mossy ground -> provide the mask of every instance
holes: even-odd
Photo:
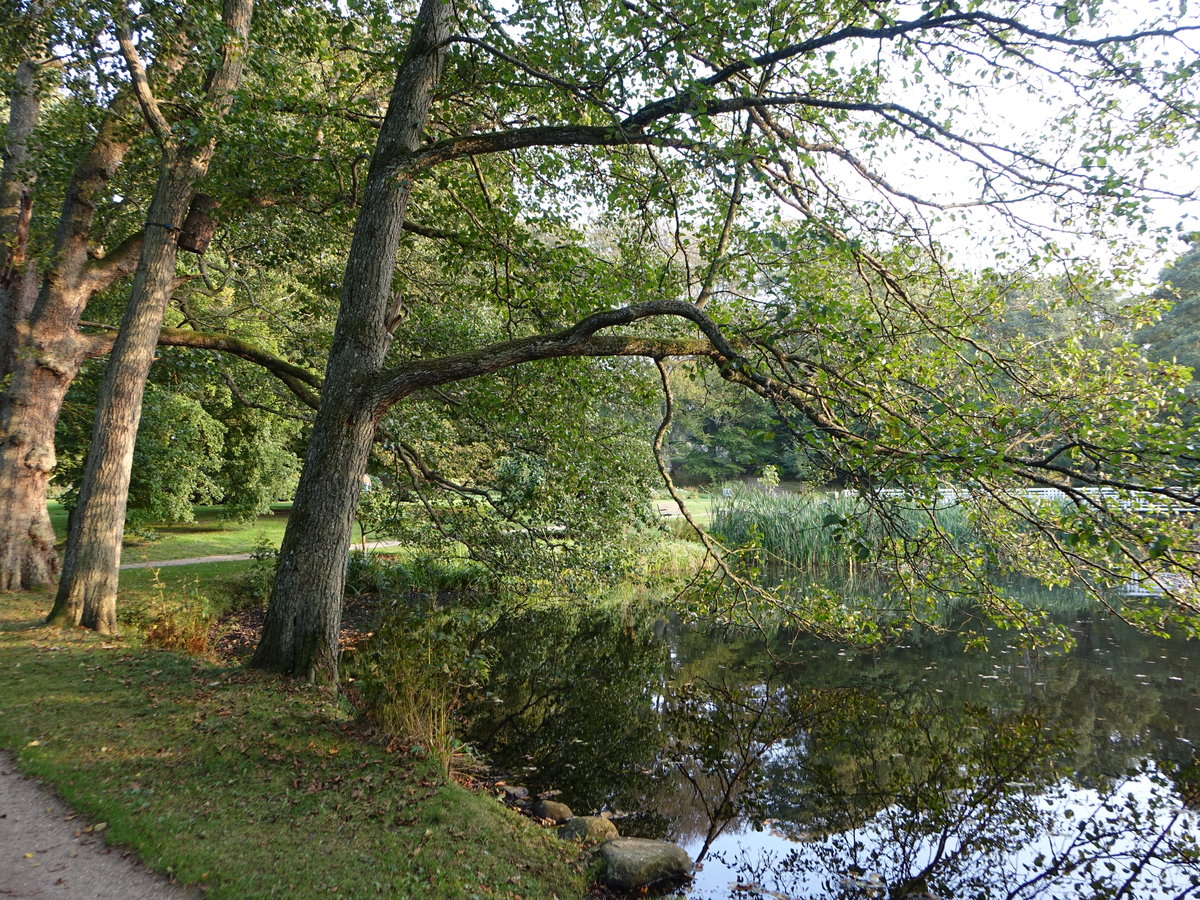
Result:
[[[108,824],[108,841],[135,850],[145,862],[187,884],[202,884],[211,898],[304,897],[525,898],[580,897],[588,880],[574,849],[484,795],[438,782],[426,763],[393,755],[368,739],[343,701],[311,688],[247,670],[149,646],[135,628],[115,640],[80,630],[51,629],[39,625],[51,603],[48,593],[0,594],[0,746],[16,755],[23,770],[48,782],[79,812]],[[163,591],[162,582],[144,589]]]

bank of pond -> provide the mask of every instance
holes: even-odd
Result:
[[[1194,810],[1200,807],[1200,694],[1200,648],[1184,640],[1151,637],[1096,611],[1079,611],[1061,621],[1075,642],[1069,649],[1027,648],[1015,634],[986,630],[987,646],[969,649],[959,634],[924,632],[882,649],[860,650],[780,630],[773,633],[682,622],[667,606],[628,603],[593,606],[534,604],[495,617],[471,643],[479,670],[459,680],[452,713],[462,741],[509,781],[563,800],[578,814],[604,814],[627,836],[677,841],[698,863],[693,882],[680,889],[688,897],[855,898],[1187,897],[1200,892],[1200,835]]]

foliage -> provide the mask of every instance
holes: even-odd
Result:
[[[705,482],[716,483],[727,479],[756,474],[766,466],[775,466],[785,478],[802,479],[811,474],[802,445],[782,424],[774,411],[751,394],[733,387],[707,368],[680,365],[673,373],[676,408],[667,450],[673,475],[682,483]]]
[[[1142,344],[1151,358],[1187,366],[1193,372],[1193,384],[1188,386],[1194,394],[1194,374],[1200,367],[1200,356],[1197,352],[1198,342],[1197,326],[1200,298],[1200,240],[1189,240],[1189,248],[1160,272],[1160,285],[1154,296],[1161,302],[1169,302],[1169,307],[1158,321],[1137,332],[1134,338]]]
[[[401,565],[400,575],[417,587],[434,573],[405,572],[425,560],[470,558],[474,563],[461,568],[466,582],[504,575],[509,589],[584,593],[597,583],[611,583],[637,567],[638,528],[651,519],[647,499],[652,483],[651,460],[645,446],[646,422],[638,409],[622,402],[646,396],[645,373],[622,367],[570,363],[523,370],[464,386],[453,406],[433,399],[399,406],[384,424],[386,437],[378,448],[375,484],[360,500],[359,515],[365,528],[402,541],[416,550],[416,558]]]
[[[225,386],[212,383],[213,362],[177,355],[160,371],[164,379],[148,383],[135,448],[128,503],[127,521],[131,530],[145,529],[148,525],[193,522],[193,505],[221,504],[222,516],[245,523],[268,512],[272,503],[290,497],[300,467],[292,448],[298,429],[296,424],[240,405]],[[58,424],[56,444],[60,456],[54,482],[63,489],[63,501],[73,506],[91,435],[91,410],[99,372],[91,371],[76,380]]]
[[[224,428],[208,414],[198,401],[148,385],[134,455],[127,521],[133,530],[151,523],[193,522],[193,505],[214,503],[220,496],[217,478],[224,464]],[[68,507],[73,504],[85,460],[87,443],[85,439],[82,445],[61,441],[64,453],[69,454],[59,465],[58,480],[66,489],[63,498]]]
[[[248,605],[263,606],[269,597],[278,557],[278,552],[276,547],[260,538],[251,553],[251,563],[243,574],[238,583],[238,592],[244,599]]]
[[[467,606],[410,605],[406,600],[393,602],[366,646],[355,654],[353,670],[364,712],[389,740],[389,746],[434,761],[444,779],[450,780],[472,756],[460,737],[459,710],[463,692],[487,678],[489,665],[487,653],[478,645],[482,624],[491,616]]]

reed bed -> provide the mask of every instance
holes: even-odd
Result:
[[[713,504],[711,530],[729,547],[754,549],[747,554],[759,568],[788,574],[833,575],[843,578],[877,577],[893,568],[920,545],[939,544],[945,547],[965,548],[977,539],[965,508],[955,505],[930,510],[903,504],[872,505],[856,495],[840,492],[774,493],[752,488],[741,488]]]

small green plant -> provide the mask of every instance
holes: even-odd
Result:
[[[352,595],[377,594],[386,590],[390,584],[391,567],[386,559],[381,558],[372,553],[356,549],[351,551],[347,561],[345,585],[345,594]]]
[[[763,467],[759,480],[759,485],[768,492],[772,492],[780,485],[780,476],[778,467],[774,465],[767,465]]]
[[[445,558],[421,553],[395,566],[392,585],[395,590],[413,592],[435,597],[442,593],[455,593],[478,592],[494,588],[491,575],[485,567],[472,560],[457,558]]]
[[[122,622],[141,630],[148,645],[198,656],[207,656],[215,642],[214,625],[219,613],[211,599],[196,586],[166,585],[155,572],[152,581],[152,591],[124,598],[121,607]]]
[[[263,606],[269,597],[273,584],[278,554],[278,550],[261,535],[251,554],[251,565],[243,574],[237,584],[237,593],[247,606]]]

